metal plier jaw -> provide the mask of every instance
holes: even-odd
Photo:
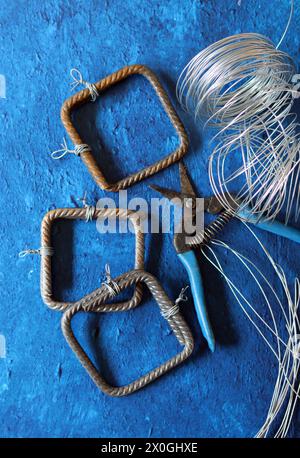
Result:
[[[199,240],[200,245],[202,237],[197,234],[193,237],[193,235],[186,232],[185,228],[188,226],[185,223],[187,216],[193,220],[189,222],[195,222],[198,209],[196,192],[194,190],[191,182],[188,177],[184,164],[180,161],[179,168],[181,187],[181,192],[174,191],[158,186],[152,185],[151,188],[163,195],[175,204],[182,206],[183,211],[183,215],[180,226],[176,228],[173,239],[173,243],[179,259],[186,270],[189,277],[196,312],[199,324],[203,335],[206,340],[211,351],[213,352],[215,348],[215,340],[206,307],[203,287],[201,275],[196,256],[193,250],[195,243],[189,246],[189,241],[195,239]],[[201,209],[210,213],[215,214],[221,212],[224,208],[216,196],[204,198],[204,205]],[[187,208],[192,211],[185,211]]]
[[[200,271],[196,256],[193,250],[194,247],[200,246],[213,238],[233,216],[254,224],[261,229],[281,236],[296,242],[300,244],[300,231],[296,228],[287,226],[278,221],[270,221],[261,219],[261,216],[253,213],[249,207],[239,205],[238,199],[230,193],[204,198],[204,211],[213,214],[219,214],[215,221],[205,228],[203,234],[197,234],[194,236],[185,231],[184,217],[188,214],[191,218],[195,217],[197,209],[197,198],[191,182],[190,183],[184,163],[180,162],[179,169],[181,188],[180,192],[173,191],[157,186],[152,185],[151,187],[176,204],[180,204],[184,207],[192,208],[192,212],[184,212],[179,230],[176,230],[173,239],[173,243],[178,257],[188,273],[196,311],[201,330],[212,352],[215,348],[215,341],[205,302],[204,290]],[[221,202],[227,202],[231,202],[230,208],[224,206]]]
[[[196,236],[185,231],[185,213],[181,222],[174,234],[173,241],[174,246],[177,253],[183,253],[187,251],[191,250],[191,248],[201,244],[203,234],[199,234]],[[220,201],[215,195],[210,197],[202,198],[204,202],[203,211],[212,214],[218,214],[224,212],[224,207]],[[193,210],[192,217],[195,221],[195,213],[197,208],[197,204],[196,199],[201,199],[196,197],[190,198],[184,198],[183,207],[184,212],[184,206],[192,207]],[[231,194],[226,196],[227,199],[231,198]],[[199,241],[197,244],[197,239]]]

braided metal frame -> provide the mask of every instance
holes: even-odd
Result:
[[[143,215],[139,212],[117,208],[113,209],[99,209],[95,208],[92,217],[94,220],[100,218],[117,217],[121,219],[129,219],[133,225],[135,233],[135,262],[134,267],[137,269],[144,269],[144,234],[140,223]],[[44,217],[41,226],[41,246],[46,247],[51,247],[51,232],[54,221],[59,219],[78,220],[86,220],[89,207],[82,208],[66,208],[51,210]],[[77,304],[81,301],[71,302],[62,302],[58,301],[53,297],[52,280],[52,256],[44,253],[41,257],[41,294],[43,301],[48,307],[62,312],[73,304]],[[134,291],[132,298],[128,301],[117,304],[124,309],[135,307],[139,304],[142,298],[142,285],[137,284]]]
[[[188,138],[183,125],[175,111],[168,96],[155,75],[150,69],[143,65],[131,65],[123,68],[108,76],[94,84],[99,94],[110,87],[135,74],[143,75],[150,83],[154,89],[164,109],[176,131],[180,140],[180,144],[177,149],[167,156],[142,170],[122,179],[115,183],[109,183],[104,176],[91,151],[84,151],[80,156],[91,175],[99,187],[105,190],[116,192],[126,188],[164,169],[182,158],[187,151],[188,145]],[[61,111],[61,120],[71,140],[75,146],[87,143],[80,137],[72,121],[72,111],[91,100],[90,91],[86,88],[73,95],[64,102]]]
[[[125,386],[116,387],[109,385],[94,365],[76,338],[72,330],[71,322],[73,317],[79,312],[117,312],[123,310],[128,310],[130,307],[123,308],[120,304],[106,304],[106,302],[111,296],[111,292],[100,287],[97,293],[93,293],[87,296],[82,300],[75,304],[64,312],[61,323],[62,331],[69,345],[78,359],[98,388],[108,395],[116,397],[128,395],[138,390],[157,379],[159,377],[180,364],[190,356],[194,347],[194,339],[188,326],[179,312],[166,319],[180,344],[184,347],[182,351],[171,358],[163,364]],[[128,287],[138,284],[142,282],[146,284],[160,308],[161,312],[166,313],[174,305],[154,276],[142,270],[135,270],[117,277],[114,281],[118,284],[121,291]]]

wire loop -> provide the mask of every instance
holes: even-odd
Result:
[[[182,302],[186,302],[188,299],[187,294],[186,296],[185,292],[189,287],[190,286],[185,286],[187,287],[182,288],[180,293],[178,297],[175,301],[173,306],[168,308],[169,309],[162,309],[161,311],[161,315],[167,320],[177,314],[180,313],[180,309],[179,304]]]
[[[61,145],[61,149],[54,151],[51,153],[51,157],[56,160],[62,159],[64,157],[68,154],[76,154],[74,155],[79,156],[82,154],[91,150],[90,146],[86,144],[81,144],[75,145],[74,149],[69,149],[65,138],[63,138],[63,142]]]
[[[19,253],[19,257],[22,258],[23,258],[31,254],[38,254],[41,256],[53,256],[54,252],[54,251],[53,247],[47,246],[42,246],[38,249],[27,249],[20,252]]]
[[[118,284],[112,279],[110,271],[110,267],[109,264],[106,264],[105,267],[105,279],[103,283],[101,284],[104,286],[108,289],[113,296],[115,296],[119,294],[120,292],[120,288]]]
[[[181,74],[177,84],[177,97],[183,106],[205,125],[211,125],[217,128],[213,141],[217,141],[209,158],[209,177],[213,191],[224,208],[229,211],[234,211],[240,206],[249,208],[251,212],[261,217],[273,220],[285,206],[285,219],[287,223],[294,211],[296,220],[300,213],[300,150],[299,125],[293,112],[293,101],[300,96],[300,77],[295,72],[296,68],[291,56],[277,49],[271,41],[262,35],[251,33],[246,33],[227,37],[209,46],[203,50],[190,61]],[[237,198],[231,198],[234,192]]]
[[[73,68],[72,70],[71,68],[70,74],[74,81],[69,85],[71,85],[71,89],[74,90],[78,87],[76,86],[82,85],[90,91],[91,99],[92,103],[93,101],[94,103],[99,95],[98,91],[95,85],[84,80],[81,73],[77,68]]]

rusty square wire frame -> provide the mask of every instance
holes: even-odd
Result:
[[[79,361],[92,379],[98,388],[108,395],[116,397],[128,395],[142,388],[177,366],[187,359],[193,351],[194,345],[194,340],[191,332],[184,319],[178,309],[175,314],[169,316],[168,312],[174,307],[174,303],[171,301],[158,281],[153,275],[142,270],[133,270],[114,279],[122,292],[126,288],[143,283],[145,283],[158,305],[163,315],[170,326],[176,338],[183,347],[181,351],[161,365],[152,370],[129,384],[122,386],[112,386],[105,380],[93,363],[76,338],[73,332],[71,323],[74,316],[80,312],[117,312],[125,310],[119,305],[111,304],[107,304],[107,300],[112,296],[109,290],[102,289],[87,296],[64,312],[61,323],[62,331],[70,347]],[[150,325],[149,329],[145,329],[145,333],[151,331]]]
[[[144,234],[140,223],[142,217],[141,212],[137,212],[118,208],[110,209],[104,208],[100,209],[94,208],[93,217],[94,220],[98,218],[118,217],[120,219],[127,219],[131,221],[133,225],[135,233],[135,262],[134,267],[137,269],[144,269]],[[80,301],[73,302],[61,302],[56,300],[53,296],[52,263],[52,257],[45,249],[41,251],[41,294],[43,301],[48,307],[62,312],[72,305],[77,305]],[[50,210],[43,218],[41,226],[41,247],[52,247],[52,241],[51,232],[54,221],[63,219],[72,220],[86,220],[88,212],[88,206],[81,208],[65,208]],[[138,305],[142,298],[142,285],[137,284],[135,288],[132,298],[128,301],[117,304],[121,309],[126,310],[134,307]]]
[[[143,75],[150,83],[154,89],[180,140],[180,144],[177,149],[162,159],[147,167],[122,179],[115,183],[109,183],[105,177],[94,157],[92,151],[85,151],[80,154],[82,160],[91,175],[99,187],[104,190],[116,192],[122,189],[125,189],[138,182],[166,168],[181,159],[187,151],[188,145],[188,138],[183,125],[175,111],[168,96],[154,73],[147,67],[143,65],[131,65],[123,68],[108,76],[94,84],[99,94],[114,85],[120,82],[130,76],[136,74]],[[86,88],[78,92],[66,100],[63,105],[61,111],[61,120],[72,142],[76,145],[81,145],[86,143],[80,136],[73,123],[72,118],[72,112],[80,106],[90,101],[91,97],[89,89]]]

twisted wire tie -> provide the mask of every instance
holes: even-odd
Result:
[[[161,315],[167,320],[180,312],[180,308],[179,306],[180,302],[185,302],[189,299],[188,298],[185,293],[189,286],[185,286],[187,287],[182,288],[180,293],[178,297],[175,301],[174,305],[167,309],[161,311]]]
[[[69,149],[65,138],[63,138],[63,142],[61,145],[62,148],[51,153],[51,157],[56,160],[61,159],[68,154],[75,154],[76,156],[80,156],[81,154],[92,150],[91,149],[88,144],[81,144],[75,145],[74,149]]]
[[[86,213],[86,222],[92,221],[93,220],[96,209],[94,206],[90,205],[85,205]]]
[[[54,251],[53,247],[47,246],[42,246],[38,249],[27,249],[20,252],[19,255],[20,258],[26,257],[27,255],[34,254],[38,254],[41,256],[53,256],[54,252]]]
[[[94,102],[96,101],[97,97],[99,97],[99,94],[97,89],[95,85],[84,80],[81,73],[78,69],[75,68],[71,69],[70,74],[74,81],[70,83],[71,87],[72,90],[76,90],[77,86],[82,85],[89,90],[91,97],[91,101]]]
[[[105,276],[106,278],[104,282],[102,282],[102,285],[106,287],[110,293],[114,296],[118,295],[121,291],[119,285],[112,279],[110,271],[110,267],[109,264],[106,264],[105,267]]]
[[[92,221],[94,217],[96,211],[96,207],[88,204],[87,201],[87,193],[85,190],[84,196],[80,199],[83,203],[83,205],[86,210],[86,222]]]

